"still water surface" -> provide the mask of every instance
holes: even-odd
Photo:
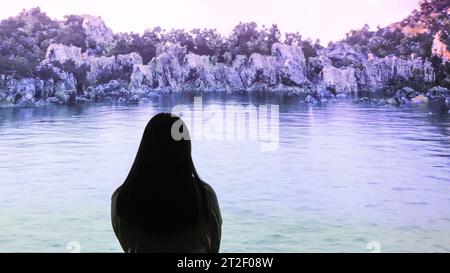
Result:
[[[251,105],[278,104],[280,108],[279,148],[274,151],[262,152],[260,142],[254,140],[234,141],[193,141],[193,157],[201,177],[215,188],[218,196],[224,221],[221,252],[370,252],[366,247],[369,242],[376,241],[382,252],[450,252],[450,115],[436,116],[419,106],[392,107],[360,105],[347,101],[313,106],[301,103],[296,99],[258,99],[245,97],[211,98],[203,97],[204,106]],[[100,105],[69,107],[63,106],[50,106],[16,109],[0,109],[0,252],[68,252],[68,243],[74,241],[79,243],[82,252],[117,252],[121,250],[110,225],[110,196],[126,177],[135,155],[144,128],[149,119],[158,112],[169,111],[174,104],[193,104],[192,98],[171,96],[136,106],[118,106]]]

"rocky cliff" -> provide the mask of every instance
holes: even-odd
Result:
[[[203,44],[193,46],[178,37],[175,41],[157,39],[153,36],[126,36],[117,38],[100,18],[86,15],[68,19],[62,27],[48,23],[48,28],[77,31],[79,38],[73,41],[61,34],[62,38],[52,37],[36,43],[36,52],[42,51],[34,72],[19,76],[17,72],[4,69],[0,74],[0,105],[30,105],[44,103],[76,103],[88,100],[109,100],[134,103],[145,97],[162,92],[200,91],[205,92],[253,92],[257,91],[301,93],[310,94],[310,101],[317,101],[324,97],[363,93],[382,93],[396,97],[402,102],[410,101],[421,94],[426,94],[435,86],[444,85],[438,88],[443,96],[450,95],[445,85],[449,76],[448,65],[448,45],[445,41],[448,29],[437,29],[429,32],[433,39],[428,46],[426,55],[416,54],[389,54],[379,50],[379,44],[384,42],[387,49],[386,31],[402,26],[405,31],[413,19],[409,18],[408,24],[392,25],[382,31],[371,32],[366,29],[355,32],[342,41],[331,44],[326,48],[301,41],[296,43],[273,40],[267,49],[248,49],[249,42],[243,43],[246,50],[236,51],[232,47],[226,52],[219,52],[222,47],[207,44],[204,51],[199,50]],[[29,23],[44,20],[34,18],[43,14],[35,10],[20,15]],[[440,12],[448,15],[450,8],[441,1],[434,1],[440,5]],[[149,41],[153,43],[139,47],[136,41]],[[14,61],[13,57],[0,59],[0,63]],[[233,35],[226,44],[238,43]],[[268,41],[272,32],[267,32]],[[408,97],[403,95],[407,89]],[[208,38],[212,40],[210,32]]]

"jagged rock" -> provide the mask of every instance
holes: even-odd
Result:
[[[93,84],[97,83],[99,79],[103,80],[108,79],[122,78],[126,80],[130,80],[129,76],[131,76],[135,65],[142,65],[142,59],[139,54],[135,53],[130,53],[130,54],[106,57],[105,56],[88,58],[85,63],[90,67],[87,77],[89,82]]]
[[[115,57],[113,56],[109,57],[103,56],[99,57],[96,57],[89,59],[90,70],[87,75],[88,81],[92,84],[96,83],[98,78],[103,74],[106,73],[110,73],[114,70],[115,62]]]
[[[411,60],[406,60],[394,57],[387,57],[385,58],[377,58],[363,62],[356,70],[356,78],[361,91],[371,91],[375,92],[384,90],[394,83],[410,82],[424,85],[433,83],[435,78],[434,70],[432,65],[429,61],[417,59]]]
[[[186,53],[186,49],[178,45],[173,45],[171,46],[162,46],[158,47],[157,52],[159,53],[149,64],[150,68],[154,74],[153,81],[153,85],[156,90],[161,91],[182,91],[181,81],[183,73],[181,67],[180,63],[183,59]]]
[[[81,53],[81,49],[77,47],[58,44],[51,44],[47,51],[46,57],[42,63],[50,66],[55,62],[62,64],[68,60],[74,61],[77,66],[86,65],[89,67],[87,78],[91,85],[97,83],[100,78],[120,76],[128,74],[131,75],[135,65],[142,65],[142,58],[139,54],[134,52],[124,55],[112,56],[108,57],[104,56],[98,57],[85,55]],[[56,73],[60,73],[57,70]]]
[[[64,90],[58,90],[60,91],[56,91],[54,97],[49,98],[49,102],[57,104],[76,104],[77,102],[76,90],[68,90],[62,91]]]
[[[152,86],[153,84],[153,77],[152,72],[149,66],[141,64],[135,64],[133,67],[133,71],[130,78],[130,87],[133,89],[137,89],[144,88],[144,86]]]
[[[150,68],[153,72],[153,85],[158,90],[173,90],[177,91],[184,90],[223,91],[258,90],[281,90],[291,88],[298,88],[310,84],[306,76],[306,60],[300,47],[290,46],[279,44],[274,44],[272,48],[272,56],[264,56],[256,53],[251,55],[248,59],[244,56],[237,56],[231,66],[219,63],[213,63],[208,56],[200,56],[190,53],[186,55],[183,47],[175,46],[167,46],[158,48],[159,55],[149,64]]]
[[[111,80],[109,83],[97,86],[98,89],[102,91],[107,93],[111,93],[112,92],[120,89],[120,83],[116,80]]]
[[[82,63],[82,57],[81,48],[73,46],[68,46],[61,44],[51,44],[47,49],[45,58],[43,61],[44,64],[55,62],[63,63],[68,60],[71,60],[78,64]]]
[[[191,72],[185,78],[191,80],[193,76],[198,77],[196,87],[203,87],[207,90],[218,91],[263,90],[287,90],[290,88],[296,88],[304,86],[310,83],[306,76],[306,60],[300,47],[289,46],[280,44],[274,44],[272,48],[272,56],[265,56],[255,53],[248,58],[245,56],[237,56],[230,67],[223,64],[211,64],[209,59],[190,54],[186,58],[187,71]],[[197,83],[199,78],[201,84]]]
[[[139,100],[131,99],[134,95],[139,99],[143,96],[158,92],[191,90],[206,91],[254,91],[258,90],[304,92],[311,92],[306,101],[313,103],[331,101],[337,95],[367,91],[375,92],[384,90],[395,91],[395,96],[387,100],[388,104],[397,105],[410,102],[413,98],[416,104],[424,99],[411,88],[393,89],[410,83],[420,87],[433,84],[436,76],[432,65],[428,60],[414,59],[407,60],[394,57],[378,58],[361,53],[361,49],[352,46],[344,42],[338,42],[318,52],[319,56],[306,59],[301,47],[277,43],[273,44],[270,56],[253,53],[250,57],[239,55],[225,63],[218,63],[216,58],[188,53],[185,47],[175,44],[157,45],[156,57],[145,66],[139,53],[105,57],[98,57],[83,53],[79,47],[50,44],[42,64],[50,67],[56,77],[45,81],[37,81],[33,79],[16,80],[0,77],[1,85],[8,84],[8,93],[3,92],[0,100],[5,101],[9,100],[24,105],[35,102],[42,99],[57,103],[75,103],[84,99],[105,100],[113,96],[115,102],[118,97],[123,97],[126,102]],[[89,39],[107,43],[112,37],[110,31],[98,17],[85,17],[83,24]],[[87,75],[88,89],[84,97],[77,97],[77,79],[72,72],[63,71],[61,64],[69,60],[73,60],[77,67],[85,64],[88,68]],[[430,98],[441,96],[445,98],[449,96],[449,91],[444,88],[432,88],[428,94]],[[381,42],[374,38],[371,43]]]
[[[116,80],[112,80],[107,83],[93,86],[89,87],[86,92],[87,93],[86,97],[90,100],[98,101],[102,101],[110,97],[125,97],[129,96],[130,92],[124,88],[123,87],[122,83]]]
[[[66,72],[57,67],[52,67],[54,73],[58,76],[58,80],[50,79],[46,81],[41,81],[40,83],[35,85],[37,88],[35,94],[35,99],[40,99],[49,100],[49,102],[65,104],[67,103],[74,104],[78,101],[76,97],[77,93],[76,89],[77,83],[75,76],[71,73]]]
[[[387,98],[386,102],[391,105],[394,106],[399,106],[401,105],[401,101],[396,97],[393,97],[388,99]]]
[[[277,73],[279,76],[282,83],[286,85],[291,85],[299,87],[306,85],[310,83],[306,76],[306,60],[301,47],[297,46],[291,46],[278,43],[272,44],[272,55],[278,63],[278,69]]]
[[[259,84],[261,89],[266,89],[272,88],[278,85],[279,81],[279,76],[277,69],[278,69],[278,65],[274,56],[263,56],[257,53],[255,53],[250,56],[249,61],[249,67],[252,71],[252,81],[251,79],[252,84],[257,83]]]
[[[216,81],[214,73],[216,68],[210,62],[209,56],[201,56],[194,54],[190,53],[185,56],[183,63],[183,73],[181,81],[184,85],[184,89],[200,90],[209,91],[216,86]]]
[[[311,94],[318,102],[325,103],[336,100],[336,95],[333,93],[329,91],[330,90],[326,88],[324,89],[319,89],[314,92],[311,93]]]
[[[355,69],[351,67],[342,68],[338,68],[331,66],[325,66],[322,71],[322,78],[324,83],[326,87],[330,88],[336,91],[337,94],[346,93],[355,93],[358,91],[358,87],[357,80],[355,76]]]
[[[438,86],[431,88],[428,92],[428,96],[433,97],[443,96],[445,97],[450,96],[450,90],[449,90],[446,88],[439,86]]]
[[[413,98],[412,98],[411,102],[415,104],[420,104],[428,102],[428,98],[426,96],[422,95],[419,95],[417,96]]]
[[[320,55],[316,57],[311,57],[308,59],[307,66],[307,78],[315,84],[319,84],[323,82],[323,77],[321,71],[322,73],[323,68],[330,66],[332,66],[332,63],[330,59],[323,55]]]
[[[214,73],[214,77],[216,81],[216,84],[218,87],[216,91],[224,91],[228,92],[244,90],[244,87],[240,76],[238,71],[224,64],[217,64],[215,67]]]
[[[157,46],[156,51],[156,55],[158,56],[164,54],[168,54],[173,57],[177,58],[178,62],[182,62],[184,58],[187,53],[187,50],[185,46],[182,46],[178,44],[161,44]]]
[[[69,96],[64,92],[60,91],[57,92],[56,91],[54,96],[50,101],[53,103],[65,103],[69,100]]]
[[[307,95],[306,99],[305,97],[305,102],[310,104],[314,104],[318,103],[318,100],[316,99],[311,95]]]
[[[141,100],[139,97],[140,96],[134,95],[133,96],[127,99],[126,102],[128,104],[139,104]]]
[[[237,55],[234,60],[232,64],[232,69],[237,72],[242,83],[242,85],[243,89],[247,89],[252,85],[253,81],[253,72],[249,69],[248,68],[248,62],[249,62],[247,57],[243,55]]]
[[[222,63],[213,64],[208,56],[201,56],[191,53],[186,55],[182,64],[183,74],[183,89],[186,90],[211,91],[226,91],[228,92],[242,90],[243,86],[239,74],[237,70]]]
[[[5,100],[8,95],[4,92],[1,90],[0,91],[0,102]]]
[[[24,78],[26,79],[17,80],[13,79],[7,82],[7,86],[6,93],[4,93],[4,99],[10,95],[14,98],[13,102],[18,104],[25,105],[33,104],[36,100],[37,96],[38,98],[42,92],[43,88],[43,81],[38,79],[30,78]]]
[[[105,44],[109,43],[114,40],[113,39],[113,33],[111,29],[107,27],[101,17],[97,17],[88,15],[84,15],[83,17],[83,21],[82,26],[87,37],[87,38],[92,40],[99,44]]]
[[[244,91],[260,90],[304,92],[308,90],[323,94],[331,91],[338,95],[361,91],[381,91],[395,82],[416,82],[426,84],[434,82],[434,71],[431,63],[417,59],[405,60],[393,57],[366,59],[352,49],[348,49],[348,44],[340,43],[321,55],[306,60],[301,47],[275,43],[270,57],[255,53],[248,58],[244,56],[236,56],[232,64],[216,63],[208,56],[200,56],[192,53],[186,54],[186,48],[178,45],[160,45],[157,49],[158,54],[148,65],[144,65],[141,56],[136,53],[107,57],[84,56],[79,48],[54,44],[49,47],[46,58],[43,63],[49,65],[58,77],[57,81],[46,81],[41,91],[30,94],[24,97],[46,97],[56,96],[61,103],[76,103],[78,99],[73,96],[77,87],[77,82],[73,74],[61,70],[60,66],[52,66],[54,62],[62,63],[67,60],[72,60],[78,65],[88,65],[87,80],[91,87],[85,97],[89,99],[102,100],[112,95],[129,97],[128,92],[136,94],[149,94],[156,91],[177,91],[190,90],[213,91]],[[416,95],[402,94],[397,96],[400,103],[406,103]],[[129,81],[129,89],[125,91],[118,81]],[[348,62],[348,66],[338,67],[332,66],[342,58],[341,63]],[[312,97],[318,102],[323,98]],[[322,97],[328,101],[332,98]],[[395,105],[398,101],[390,101]],[[350,50],[346,55],[344,50]]]
[[[127,103],[134,95],[141,99],[146,96],[155,96],[158,92],[192,90],[206,91],[249,92],[257,90],[299,92],[311,95],[307,99],[312,102],[321,102],[333,100],[335,96],[344,96],[348,93],[382,92],[390,95],[389,103],[395,105],[412,102],[416,103],[426,101],[419,91],[437,84],[448,87],[449,80],[448,69],[450,55],[446,33],[450,8],[446,1],[421,1],[420,8],[404,20],[373,32],[366,26],[360,31],[352,31],[345,40],[331,44],[325,48],[315,45],[306,48],[278,43],[273,44],[269,55],[247,52],[248,56],[235,56],[232,49],[219,56],[201,56],[187,52],[187,48],[162,39],[161,44],[156,45],[156,57],[144,65],[141,55],[134,53],[115,56],[103,55],[112,53],[117,49],[113,32],[106,25],[101,18],[87,15],[77,16],[66,21],[48,21],[39,8],[21,12],[18,18],[20,35],[12,32],[6,35],[2,45],[8,48],[18,47],[7,61],[18,62],[30,52],[31,56],[43,56],[42,50],[47,47],[45,57],[37,71],[41,78],[14,79],[22,73],[0,74],[0,102],[24,105],[40,102],[75,103],[85,100],[107,100],[114,104],[119,96]],[[435,101],[448,103],[450,93],[446,88],[436,87],[429,90],[426,97],[432,105]],[[53,43],[59,41],[70,44],[70,31],[74,32],[76,44],[84,48]],[[429,49],[429,35],[434,35],[434,41]],[[427,58],[430,53],[439,58]],[[398,40],[397,33],[405,36]],[[81,17],[81,34],[78,24]],[[74,66],[66,61],[74,61]],[[377,100],[367,99],[371,103]],[[55,31],[54,35],[47,31]]]
[[[53,43],[49,48],[45,63],[57,62],[62,63],[67,60],[73,60],[77,65],[86,64],[90,67],[86,78],[90,84],[98,84],[99,79],[102,81],[129,73],[130,88],[138,92],[147,91],[151,88],[161,91],[171,91],[192,90],[215,91],[262,90],[274,89],[279,90],[302,87],[310,83],[306,76],[306,60],[300,47],[276,43],[272,47],[272,56],[265,56],[258,54],[254,54],[248,59],[244,56],[237,56],[231,67],[221,63],[212,63],[208,56],[199,56],[191,53],[186,55],[186,48],[178,45],[160,45],[157,49],[157,56],[146,67],[142,63],[142,58],[136,53],[107,57],[92,57],[81,54],[81,49]],[[72,90],[77,83],[67,75],[61,75],[68,83],[68,89]]]
[[[68,93],[74,91],[76,91],[77,87],[77,81],[75,77],[72,73],[69,73],[56,66],[50,65],[51,68],[54,75],[56,75],[56,80],[52,78],[45,81],[40,81],[36,86],[38,87],[35,93],[35,99],[46,99],[58,92],[64,93]]]
[[[357,99],[356,103],[360,103],[376,105],[385,105],[387,103],[386,100],[387,99],[381,99],[365,97],[361,97],[363,98],[358,98],[358,101]]]
[[[344,42],[338,42],[332,44],[328,47],[320,51],[320,54],[322,54],[331,60],[333,66],[340,68],[346,66],[355,66],[367,60],[368,56],[357,50],[349,44]]]
[[[128,68],[133,68],[134,65],[142,65],[143,63],[142,57],[137,53],[135,52],[130,53],[125,55],[117,55],[116,61],[116,65],[115,69],[122,70]]]
[[[419,95],[413,88],[407,87],[405,87],[401,89],[396,91],[395,95],[401,102],[406,104],[412,101],[410,100],[418,95]]]

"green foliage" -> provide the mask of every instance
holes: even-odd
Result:
[[[304,54],[306,58],[315,57],[317,56],[316,46],[311,44],[311,42],[306,40],[301,42],[300,45]]]
[[[286,33],[285,35],[285,39],[284,43],[288,45],[290,45],[297,46],[301,44],[302,40],[302,35],[298,32],[294,33]]]
[[[156,51],[156,46],[159,40],[155,34],[147,30],[141,37],[139,34],[131,33],[124,33],[116,35],[114,44],[108,55],[110,56],[115,55],[128,54],[134,52],[139,53],[143,59],[144,64],[148,62],[155,57]]]
[[[143,35],[123,33],[116,35],[113,48],[110,50],[109,55],[128,54],[132,52],[137,52],[142,56],[144,63],[147,63],[156,56],[156,49],[158,44],[178,44],[186,48],[188,52],[212,57],[214,61],[225,62],[227,53],[231,53],[233,57],[237,55],[244,55],[249,56],[254,53],[258,53],[270,56],[272,44],[280,41],[280,32],[277,26],[273,25],[269,28],[263,27],[258,29],[257,23],[241,23],[235,27],[232,33],[229,37],[224,37],[215,29],[194,29],[190,31],[186,31],[182,29],[173,29],[169,31],[165,31],[158,27],[151,30],[147,30]]]
[[[420,1],[420,10],[415,10],[411,15],[395,25],[384,28],[380,28],[376,31],[371,31],[366,24],[361,30],[355,30],[348,33],[344,41],[352,45],[360,47],[363,52],[368,53],[373,53],[375,56],[382,57],[393,55],[403,58],[410,58],[413,53],[415,57],[427,58],[431,57],[431,48],[435,32],[441,31],[444,42],[450,47],[450,42],[448,34],[450,30],[450,19],[446,11],[450,8],[450,1],[446,0],[434,0],[432,1]],[[422,30],[416,33],[408,33],[408,29],[416,29],[415,28]]]
[[[274,43],[280,42],[281,33],[277,25],[273,25],[269,28],[264,26],[260,29],[258,29],[258,25],[254,22],[246,23],[241,22],[234,28],[232,33],[228,39],[229,49],[233,56],[240,55],[244,55],[249,56],[254,53],[257,53],[265,55],[271,55],[271,48]]]
[[[87,39],[86,35],[82,26],[84,20],[82,16],[74,15],[65,16],[64,27],[60,31],[57,41],[60,43],[67,45],[71,45],[79,47],[85,52],[87,48]]]
[[[156,55],[156,50],[159,44],[179,44],[185,47],[187,51],[200,55],[210,56],[213,62],[231,62],[237,54],[249,56],[254,53],[270,55],[272,44],[280,42],[281,32],[276,25],[259,27],[255,22],[241,23],[235,27],[230,37],[224,37],[214,29],[195,29],[188,31],[177,29],[166,31],[158,27],[146,31],[142,35],[134,33],[120,33],[114,36],[114,42],[101,48],[95,41],[88,40],[83,28],[83,17],[76,15],[66,16],[63,21],[52,20],[37,7],[28,11],[24,11],[17,16],[0,21],[0,73],[13,74],[17,77],[26,77],[37,74],[46,79],[58,77],[48,67],[39,64],[44,58],[48,46],[53,43],[59,43],[69,46],[81,47],[83,53],[89,49],[89,54],[109,56],[137,52],[143,59],[144,64],[150,62]],[[64,71],[75,74],[78,82],[85,82],[84,71],[89,68],[74,68],[72,63],[67,63],[60,67]],[[128,71],[112,72],[107,75],[101,75],[99,81],[106,82],[111,78],[128,76],[131,72],[129,68],[124,68]],[[304,46],[305,55],[312,56],[316,55],[314,46],[310,43],[303,41],[299,38],[298,45]],[[79,91],[84,89],[84,84],[78,87]]]
[[[19,78],[30,77],[34,75],[34,69],[37,65],[38,63],[33,62],[23,57],[14,57],[14,58],[6,56],[1,56],[0,54],[0,74],[5,74],[12,75]]]
[[[446,62],[444,61],[440,58],[436,56],[434,56],[430,58],[430,59],[434,68],[436,77],[435,84],[450,89],[450,62]]]
[[[41,12],[39,8],[35,8],[28,11],[24,11],[16,17],[12,17],[5,20],[0,21],[0,70],[19,78],[24,77],[29,77],[33,75],[36,67],[44,57],[46,49],[53,39],[57,36],[58,30],[58,26],[57,22],[51,20],[45,13]]]
[[[89,54],[109,56],[137,52],[146,64],[156,56],[157,47],[162,44],[178,44],[186,48],[187,52],[208,56],[212,62],[230,63],[238,55],[250,56],[255,53],[271,55],[272,44],[281,42],[281,33],[277,25],[259,27],[255,22],[239,23],[228,37],[224,37],[214,29],[195,29],[188,31],[181,29],[174,29],[167,31],[159,27],[149,29],[142,34],[130,33],[120,33],[115,35],[112,44],[100,45],[88,39],[83,28],[83,16],[67,15],[63,21],[52,20],[38,8],[29,10],[21,12],[18,16],[0,21],[0,73],[22,77],[37,75],[41,78],[58,80],[58,76],[47,65],[40,65],[50,44],[55,43],[77,46]],[[449,0],[434,0],[420,2],[420,9],[415,11],[403,21],[389,27],[371,30],[367,24],[359,30],[350,31],[344,40],[356,50],[382,57],[393,55],[406,59],[412,56],[423,58],[431,58],[431,48],[434,35],[437,31],[441,31],[442,40],[450,50],[450,20],[446,12],[450,6]],[[319,41],[303,40],[301,34],[297,33],[286,33],[283,43],[301,47],[306,58],[317,56],[317,51],[322,48]],[[72,60],[60,65],[61,69],[74,75],[78,82],[77,91],[83,92],[87,83],[88,66],[77,66]],[[113,79],[126,79],[132,73],[132,68],[125,67],[119,71],[109,71],[99,76],[98,83],[105,83]],[[439,81],[445,85],[448,81],[448,64],[434,60],[434,67],[438,72]],[[428,31],[420,32],[416,35],[404,34],[407,27],[411,29],[419,24],[426,26]],[[332,60],[334,65],[349,65],[340,60]]]
[[[54,72],[53,67],[47,64],[45,65],[41,65],[36,67],[36,73],[35,71],[36,76],[43,80],[48,80],[52,79],[55,81],[61,80],[57,73]]]

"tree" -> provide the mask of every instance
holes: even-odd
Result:
[[[58,42],[67,45],[71,45],[76,46],[81,48],[83,52],[87,50],[87,37],[82,26],[84,19],[82,16],[76,15],[70,15],[65,17],[64,27],[60,31],[58,39]]]
[[[304,55],[306,58],[315,57],[317,56],[317,53],[314,47],[313,46],[311,41],[305,40],[300,43],[300,45],[304,54]]]
[[[302,40],[302,35],[298,32],[294,33],[286,33],[285,35],[285,39],[284,43],[288,45],[292,45],[297,46],[301,44]]]
[[[257,25],[255,22],[245,23],[240,22],[233,30],[228,40],[230,44],[230,49],[233,56],[240,55],[244,55],[249,56],[255,52],[254,44],[257,40],[259,36],[259,33],[257,29]]]
[[[194,49],[194,40],[191,34],[183,29],[173,29],[168,32],[162,35],[162,39],[157,42],[164,43],[178,44],[185,47],[186,47],[187,50],[192,52]]]
[[[279,43],[281,38],[281,32],[276,24],[272,24],[272,26],[268,29],[266,29],[267,37],[268,38],[267,40],[268,46],[271,50],[272,45],[275,43]]]
[[[199,55],[216,56],[220,57],[223,53],[224,46],[224,42],[222,36],[218,33],[216,29],[204,29],[202,30],[198,29],[193,29],[191,33],[193,40],[193,48],[192,52]]]
[[[35,75],[41,79],[45,81],[52,79],[56,81],[60,80],[60,78],[57,73],[54,72],[53,67],[52,65],[46,64],[45,65],[37,66],[35,71]]]
[[[134,52],[138,53],[142,58],[144,63],[148,63],[150,61],[155,57],[156,53],[156,48],[157,44],[161,42],[161,28],[155,28],[152,30],[146,30],[142,36],[138,34],[134,33],[122,33],[115,35],[114,45],[108,55],[123,55],[128,54]]]
[[[32,63],[25,58],[23,57],[15,57],[1,56],[0,54],[0,74],[6,74],[11,75],[18,78],[31,77],[33,74],[35,66],[36,68],[36,63]]]

